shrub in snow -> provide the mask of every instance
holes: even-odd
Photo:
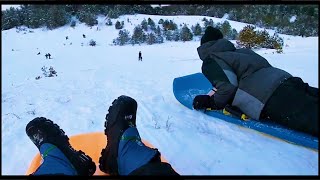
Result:
[[[281,53],[283,52],[283,48],[284,42],[282,38],[277,35],[279,34],[274,34],[270,39],[270,40],[272,44],[274,49],[276,49],[277,53]]]
[[[118,29],[122,29],[123,27],[123,26],[118,20],[115,24],[115,28]]]
[[[276,49],[278,53],[282,53],[283,43],[283,39],[276,34],[272,36],[270,36],[268,32],[266,30],[260,31],[254,31],[255,27],[253,26],[248,25],[241,30],[239,34],[239,39],[238,37],[237,43],[240,47],[251,48],[263,48]]]
[[[255,30],[254,32],[255,27],[250,25],[246,25],[239,33],[239,36],[237,41],[236,41],[239,46],[242,47],[249,48],[253,48],[257,47],[258,43],[258,39]]]
[[[96,40],[95,42],[92,38],[89,42],[89,45],[92,46],[96,46]]]
[[[112,26],[112,22],[110,18],[108,18],[106,24],[108,26]]]
[[[70,27],[73,27],[73,29],[76,25],[76,21],[72,20],[74,21],[71,21]]]
[[[256,34],[257,41],[256,39],[257,44],[264,48],[269,48],[271,49],[273,47],[270,37],[269,33],[265,30],[261,31],[257,31],[255,32]]]
[[[46,77],[52,77],[57,76],[57,73],[51,65],[49,69],[45,66],[44,66],[40,69],[43,71],[43,75]],[[38,76],[39,77],[41,77],[39,79],[42,77]]]

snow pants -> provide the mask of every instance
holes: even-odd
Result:
[[[318,136],[318,124],[319,118],[318,111],[319,107],[318,102],[318,95],[319,91],[318,88],[310,87],[308,83],[304,83],[301,78],[296,77],[292,77],[283,82],[274,92],[270,98],[267,102],[262,112],[262,119],[265,118],[285,126],[292,129],[310,134],[314,136]]]

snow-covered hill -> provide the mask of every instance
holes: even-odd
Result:
[[[183,175],[318,175],[318,153],[307,149],[283,142],[273,140],[221,120],[209,117],[197,111],[190,111],[178,103],[172,92],[172,82],[174,78],[201,71],[201,61],[198,56],[196,49],[200,44],[197,38],[189,42],[167,42],[163,44],[149,45],[142,45],[112,46],[112,40],[118,36],[118,31],[112,26],[103,26],[104,17],[100,17],[98,26],[90,28],[82,24],[78,25],[74,29],[68,26],[63,27],[50,31],[43,29],[39,29],[16,32],[16,28],[2,32],[2,69],[1,73],[2,81],[1,97],[2,113],[2,150],[1,159],[3,175],[23,175],[32,159],[38,150],[25,134],[25,125],[35,117],[43,116],[53,120],[70,136],[88,132],[103,131],[104,118],[108,108],[113,100],[123,94],[132,97],[138,101],[137,124],[141,136],[156,146],[177,171]],[[273,66],[284,69],[293,75],[300,77],[314,87],[318,87],[318,37],[312,37],[306,38],[283,35],[285,44],[284,54],[278,54],[273,50],[265,49],[257,50],[258,53],[268,59]],[[157,23],[160,18],[171,20],[178,24],[185,23],[190,26],[202,22],[203,16],[169,16],[131,15],[121,17],[117,20],[124,21],[124,28],[132,32],[134,26],[149,17]],[[43,77],[41,69],[42,66],[53,67],[57,72],[58,77]],[[230,25],[238,31],[247,24],[230,21]],[[97,43],[96,47],[87,46],[90,39],[94,39]],[[138,61],[138,51],[142,51],[143,61]],[[45,59],[45,53],[50,53],[53,59]],[[226,19],[211,18],[216,23]],[[35,80],[36,76],[42,76],[40,80]],[[86,34],[86,38],[82,38],[82,34]],[[132,23],[127,22],[128,17]],[[113,19],[113,24],[117,21]]]

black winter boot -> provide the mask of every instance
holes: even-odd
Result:
[[[95,172],[96,168],[95,164],[90,157],[83,152],[82,151],[78,151],[72,148],[69,142],[69,138],[62,129],[60,129],[58,125],[53,123],[52,121],[43,117],[37,117],[28,123],[26,127],[26,132],[29,137],[36,146],[40,151],[40,146],[45,143],[49,143],[55,145],[68,159],[77,171],[78,175],[87,176],[92,176]]]
[[[111,175],[119,175],[118,170],[118,164],[117,160],[118,154],[118,148],[120,139],[125,130],[131,127],[136,127],[136,120],[137,102],[130,97],[122,95],[112,102],[112,104],[109,108],[106,116],[105,129],[105,134],[107,137],[107,147],[102,150],[100,159],[99,160],[99,166],[100,170]]]

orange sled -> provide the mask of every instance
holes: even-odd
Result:
[[[90,133],[77,135],[69,137],[70,144],[71,144],[73,148],[77,150],[81,150],[91,157],[95,163],[96,165],[96,171],[93,175],[109,175],[99,170],[99,160],[100,154],[102,149],[106,147],[107,139],[104,133],[102,132],[96,132],[94,133]],[[36,171],[39,166],[40,166],[42,158],[41,157],[39,152],[33,159],[26,173],[27,175],[31,174]],[[144,140],[141,141],[147,146],[154,148],[151,144]],[[162,157],[161,155],[161,160],[164,162],[168,162]]]

